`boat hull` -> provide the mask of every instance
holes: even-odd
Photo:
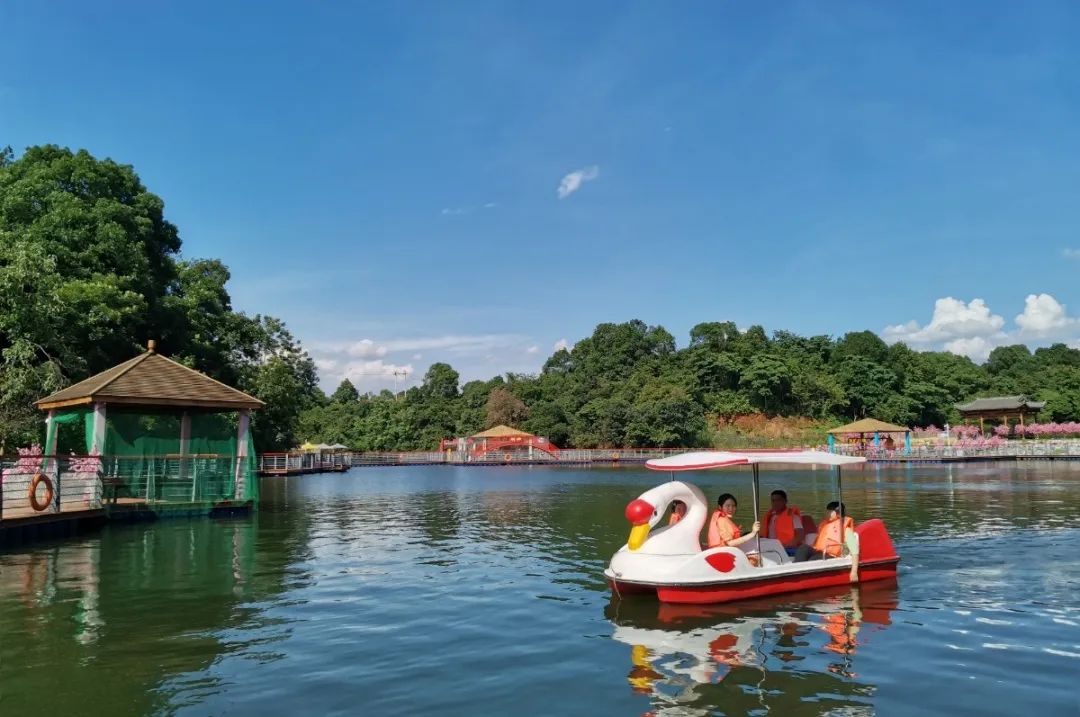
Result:
[[[655,595],[661,602],[688,604],[708,604],[723,603],[794,592],[852,584],[849,566],[839,566],[808,573],[771,575],[757,578],[722,581],[707,584],[681,585],[648,584],[608,580],[613,592],[620,596],[635,595]],[[899,557],[889,559],[860,563],[857,584],[896,578]]]

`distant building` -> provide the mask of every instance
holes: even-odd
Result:
[[[466,461],[483,460],[491,460],[491,453],[497,453],[507,460],[522,459],[533,459],[536,451],[541,451],[555,458],[559,458],[559,449],[546,438],[537,436],[505,425],[499,425],[469,437],[445,439],[440,442],[440,451],[456,451],[466,454]]]
[[[1045,407],[1045,402],[1030,400],[1026,395],[979,398],[964,404],[959,404],[955,406],[965,421],[978,419],[981,430],[985,430],[984,423],[986,419],[1000,421],[1004,425],[1008,425],[1010,419],[1017,420],[1022,427],[1025,422],[1025,418],[1035,415]]]

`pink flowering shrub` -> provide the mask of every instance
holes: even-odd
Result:
[[[102,462],[100,456],[95,453],[88,456],[78,457],[72,457],[68,463],[68,472],[80,474],[96,474],[101,470]]]
[[[43,461],[43,449],[39,444],[35,444],[27,448],[18,448],[19,459],[18,459],[10,472],[20,474],[32,474],[41,470]]]

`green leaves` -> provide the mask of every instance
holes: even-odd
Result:
[[[131,167],[51,145],[31,148],[16,160],[9,148],[0,152],[0,442],[24,443],[38,438],[43,424],[31,401],[132,357],[152,338],[175,359],[274,403],[254,423],[260,450],[292,446],[299,412],[322,401],[312,361],[277,319],[233,313],[226,286],[229,272],[218,260],[181,260],[179,231],[164,218],[164,202],[145,188]]]

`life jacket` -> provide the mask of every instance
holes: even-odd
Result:
[[[800,513],[797,507],[790,506],[779,512],[770,509],[765,517],[763,536],[777,539],[786,547],[796,547],[795,534],[796,530],[803,527]]]
[[[741,537],[741,532],[739,528],[729,516],[718,508],[714,513],[709,522],[708,541],[708,548],[727,546],[730,541]]]
[[[843,541],[840,518],[823,520],[818,529],[818,533],[813,548],[829,557],[838,557],[842,555]],[[854,531],[854,520],[846,515],[843,520],[844,534]]]

